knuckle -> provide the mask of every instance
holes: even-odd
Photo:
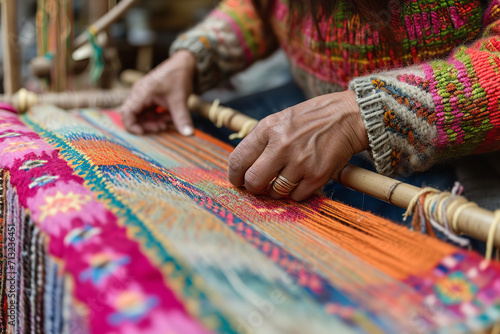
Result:
[[[262,143],[267,142],[268,135],[265,127],[259,122],[256,126],[250,133],[250,134],[243,139],[242,144],[245,143],[245,145],[251,145],[246,143],[253,143],[252,145],[256,143]]]
[[[321,184],[325,178],[325,173],[324,173],[320,171],[314,171],[307,175],[307,179],[310,184],[315,185],[321,185]]]
[[[264,118],[259,122],[258,126],[263,128],[267,128],[269,127],[271,123],[272,115],[270,116],[268,116]]]
[[[231,173],[237,174],[243,172],[243,158],[241,154],[240,154],[236,151],[235,151],[230,154],[229,159],[229,163],[228,168]]]
[[[280,151],[284,153],[286,152],[288,156],[290,154],[288,154],[291,149],[291,143],[286,136],[278,136],[276,140],[276,144]]]
[[[266,132],[269,133],[273,131],[274,126],[275,122],[273,120],[273,115],[269,116],[268,116],[261,120],[256,127],[257,130],[262,132]]]
[[[248,191],[253,192],[258,192],[262,191],[265,186],[265,185],[262,180],[258,175],[253,169],[249,169],[245,174],[245,186]]]
[[[306,171],[310,170],[314,170],[314,166],[311,160],[311,153],[302,151],[294,155],[294,161],[297,167],[301,169]]]

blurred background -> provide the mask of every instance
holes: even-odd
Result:
[[[119,0],[17,0],[16,4],[17,8],[17,33],[21,66],[21,86],[36,92],[51,91],[80,90],[95,88],[107,89],[130,85],[133,80],[127,70],[146,73],[168,57],[170,46],[178,34],[200,22],[219,2],[212,0],[139,0],[115,23],[103,33],[97,35],[95,41],[101,50],[97,51],[89,44],[74,51],[70,46],[66,51],[52,47],[54,30],[68,35],[68,45],[91,24],[115,6]],[[257,64],[247,71],[237,76],[220,88],[206,94],[207,99],[218,96],[223,101],[278,86],[290,80],[286,58],[279,51],[268,60]],[[94,70],[91,60],[95,52],[103,52],[102,74],[97,81],[90,80]],[[54,26],[54,13],[59,9],[58,15],[67,15],[67,27]],[[54,71],[58,57],[68,59],[66,71]],[[1,43],[0,61],[3,65],[5,43]],[[3,83],[3,66],[0,66],[0,75]],[[65,1],[67,7],[58,7]],[[0,93],[5,91],[2,83]],[[61,12],[61,8],[65,9],[67,13]]]

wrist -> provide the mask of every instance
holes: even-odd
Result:
[[[366,129],[361,115],[361,111],[356,98],[356,93],[352,90],[348,90],[343,92],[344,97],[347,104],[347,109],[350,113],[352,117],[353,121],[352,125],[354,130],[356,145],[358,153],[363,151],[369,149],[369,141]]]
[[[192,52],[184,49],[183,50],[179,50],[174,53],[170,58],[172,61],[177,61],[180,67],[184,68],[186,70],[193,76],[194,76],[196,69],[196,59]]]

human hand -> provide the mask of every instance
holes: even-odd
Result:
[[[280,175],[291,183],[299,183],[289,195],[296,201],[301,201],[309,197],[342,169],[354,154],[361,152],[369,147],[367,134],[361,116],[354,91],[329,94],[314,98],[263,119],[254,129],[236,148],[230,156],[228,176],[230,182],[236,186],[245,186],[249,192],[257,194],[266,190],[275,177]],[[271,186],[268,192],[275,198],[283,197]]]
[[[187,100],[189,96],[193,91],[193,80],[196,67],[196,62],[194,56],[188,51],[182,50],[175,53],[167,60],[135,84],[134,85],[130,96],[123,105],[120,110],[125,127],[130,131],[136,134],[142,134],[145,132],[156,132],[166,130],[168,122],[173,121],[176,128],[180,133],[186,136],[192,135],[194,130],[191,116],[187,107]],[[158,106],[171,111],[163,113],[157,113],[151,107]]]

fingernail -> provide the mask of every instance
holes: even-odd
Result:
[[[192,136],[194,132],[194,130],[191,126],[188,125],[184,126],[181,130],[181,134],[185,136]]]

